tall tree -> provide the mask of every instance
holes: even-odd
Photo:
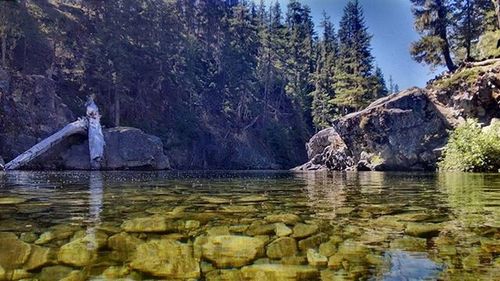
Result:
[[[319,51],[316,68],[316,72],[314,76],[315,90],[311,93],[312,99],[312,111],[313,123],[317,129],[322,129],[329,126],[335,114],[335,108],[333,102],[335,95],[334,80],[336,61],[338,50],[338,45],[334,27],[330,19],[324,11],[321,26],[323,29],[323,35],[321,40],[318,45]]]
[[[415,26],[417,30],[421,35],[420,39],[412,44],[411,49],[411,53],[414,59],[418,62],[422,62],[434,66],[441,65],[445,65],[449,71],[453,71],[457,68],[452,58],[451,52],[450,41],[448,31],[451,25],[450,20],[450,5],[449,0],[411,0],[413,7],[413,13],[415,17]]]
[[[382,70],[378,67],[377,66],[374,75],[374,85],[373,83],[375,98],[380,98],[385,96],[389,93]]]
[[[335,105],[341,109],[339,113],[343,114],[360,109],[368,104],[373,98],[373,86],[371,80],[374,59],[371,53],[371,36],[368,32],[366,25],[362,8],[357,0],[349,1],[346,6],[340,23],[338,35],[339,41],[339,49],[336,80],[336,96],[334,100]]]

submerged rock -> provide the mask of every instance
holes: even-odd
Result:
[[[313,267],[308,266],[292,265],[268,264],[260,264],[258,265],[254,265],[243,267],[241,270],[244,280],[267,281],[286,281],[295,280],[299,281],[312,280],[317,280],[319,277],[319,271]]]
[[[257,238],[243,236],[227,235],[221,236],[208,236],[206,242],[202,246],[202,253],[203,257],[212,262],[219,268],[232,267],[240,267],[249,264],[258,257],[263,255],[264,251],[264,242]]]
[[[136,250],[138,246],[145,242],[144,241],[126,233],[122,233],[124,232],[111,236],[108,240],[108,246],[111,250],[112,248],[111,257],[114,259],[122,261],[126,261],[130,259],[134,255]]]
[[[50,248],[41,247],[41,246],[32,245],[31,248],[31,253],[25,265],[24,264],[24,268],[28,270],[32,270],[37,269],[44,266],[48,264],[52,261],[52,252]]]
[[[314,234],[318,231],[319,227],[316,225],[314,225],[299,223],[293,228],[293,233],[292,237],[297,238],[304,238],[310,236]]]
[[[243,281],[243,277],[241,271],[239,270],[230,269],[226,270],[214,270],[207,273],[205,277],[205,280],[210,281]]]
[[[284,223],[288,225],[294,225],[301,221],[300,217],[294,214],[276,214],[274,215],[269,215],[264,218],[265,221],[269,223],[280,223],[278,222]]]
[[[292,238],[287,237],[283,237],[274,241],[267,246],[267,250],[266,253],[269,258],[274,259],[279,259],[285,257],[295,256],[297,253],[297,242]]]
[[[194,257],[192,245],[185,244],[169,239],[162,239],[160,240],[152,240],[138,246],[130,266],[135,269],[158,277],[164,277],[172,279],[195,279],[200,277],[200,271],[199,260]]]
[[[315,266],[326,266],[328,262],[328,258],[322,255],[315,250],[313,249],[308,249],[307,252],[307,260],[310,265]]]
[[[420,237],[424,237],[426,238],[436,236],[438,235],[442,228],[442,224],[430,223],[408,223],[406,227],[405,233],[412,236]]]
[[[58,256],[58,260],[62,263],[79,267],[86,266],[94,262],[97,257],[97,253],[98,249],[106,245],[107,235],[101,232],[97,232],[94,234],[88,234],[82,238],[78,238],[62,246],[59,250]]]
[[[122,229],[127,232],[164,232],[177,230],[177,226],[163,217],[159,216],[151,216],[153,217],[136,218],[124,221],[121,226]]]
[[[21,268],[23,264],[27,261],[31,253],[31,246],[28,244],[18,239],[17,236],[11,233],[0,233],[0,267],[6,270],[12,269]]]

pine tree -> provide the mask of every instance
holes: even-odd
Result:
[[[400,85],[396,84],[394,86],[394,93],[399,93],[400,91],[399,86]]]
[[[450,41],[448,31],[451,25],[449,20],[450,16],[450,0],[411,0],[413,7],[413,13],[415,17],[415,27],[422,37],[417,41],[412,43],[411,49],[411,53],[414,59],[418,62],[429,64],[430,66],[445,65],[449,71],[454,71],[456,66],[452,59]]]
[[[314,76],[315,90],[311,93],[312,99],[312,111],[313,123],[317,129],[322,129],[328,127],[333,119],[335,114],[335,108],[333,102],[335,96],[334,81],[334,72],[336,59],[338,50],[338,46],[334,26],[324,11],[321,25],[323,28],[323,36],[318,45],[319,53],[316,68],[316,72]]]
[[[395,92],[394,89],[394,85],[395,87],[392,75],[390,75],[389,78],[389,94],[393,94]]]
[[[373,84],[375,97],[377,99],[388,95],[389,91],[388,91],[384,76],[381,69],[377,66],[375,71],[374,78],[374,86]]]
[[[362,8],[357,0],[349,1],[344,9],[344,13],[340,23],[338,35],[339,41],[339,58],[337,66],[336,95],[334,102],[339,109],[341,114],[345,114],[352,111],[360,109],[368,104],[373,98],[372,70],[373,66],[373,57],[371,53],[371,36],[368,32],[365,22]]]

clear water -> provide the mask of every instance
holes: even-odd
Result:
[[[310,173],[296,174],[288,172],[10,172],[0,174],[0,280],[260,280],[500,280],[500,174],[433,173]],[[242,264],[232,265],[231,259],[224,264],[216,261],[203,245],[205,237],[224,235],[222,243],[232,236],[258,237],[264,248],[246,258]],[[269,246],[278,238],[275,221],[266,216],[278,214],[297,215],[299,221],[285,221],[283,237],[293,237],[298,246],[297,250],[279,257],[269,254]],[[174,240],[188,252],[189,261],[183,254],[162,253],[169,250],[144,248],[139,255],[136,245],[121,250],[110,242],[115,235],[124,235],[143,245],[155,240]],[[83,240],[87,248],[66,251],[65,258],[62,252],[66,244]],[[183,227],[164,229],[147,218],[175,223]],[[313,230],[301,237],[295,237],[297,224],[304,224]],[[144,218],[146,222],[132,230],[127,228],[127,221]],[[216,255],[231,255],[223,244]],[[248,253],[236,253],[235,260]],[[247,269],[260,264],[254,271]]]

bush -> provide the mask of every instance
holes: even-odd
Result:
[[[468,121],[457,127],[455,131],[451,133],[448,143],[444,151],[443,158],[439,164],[440,170],[447,170],[471,172],[499,171],[500,167],[500,124],[496,123],[484,129],[475,121]]]

